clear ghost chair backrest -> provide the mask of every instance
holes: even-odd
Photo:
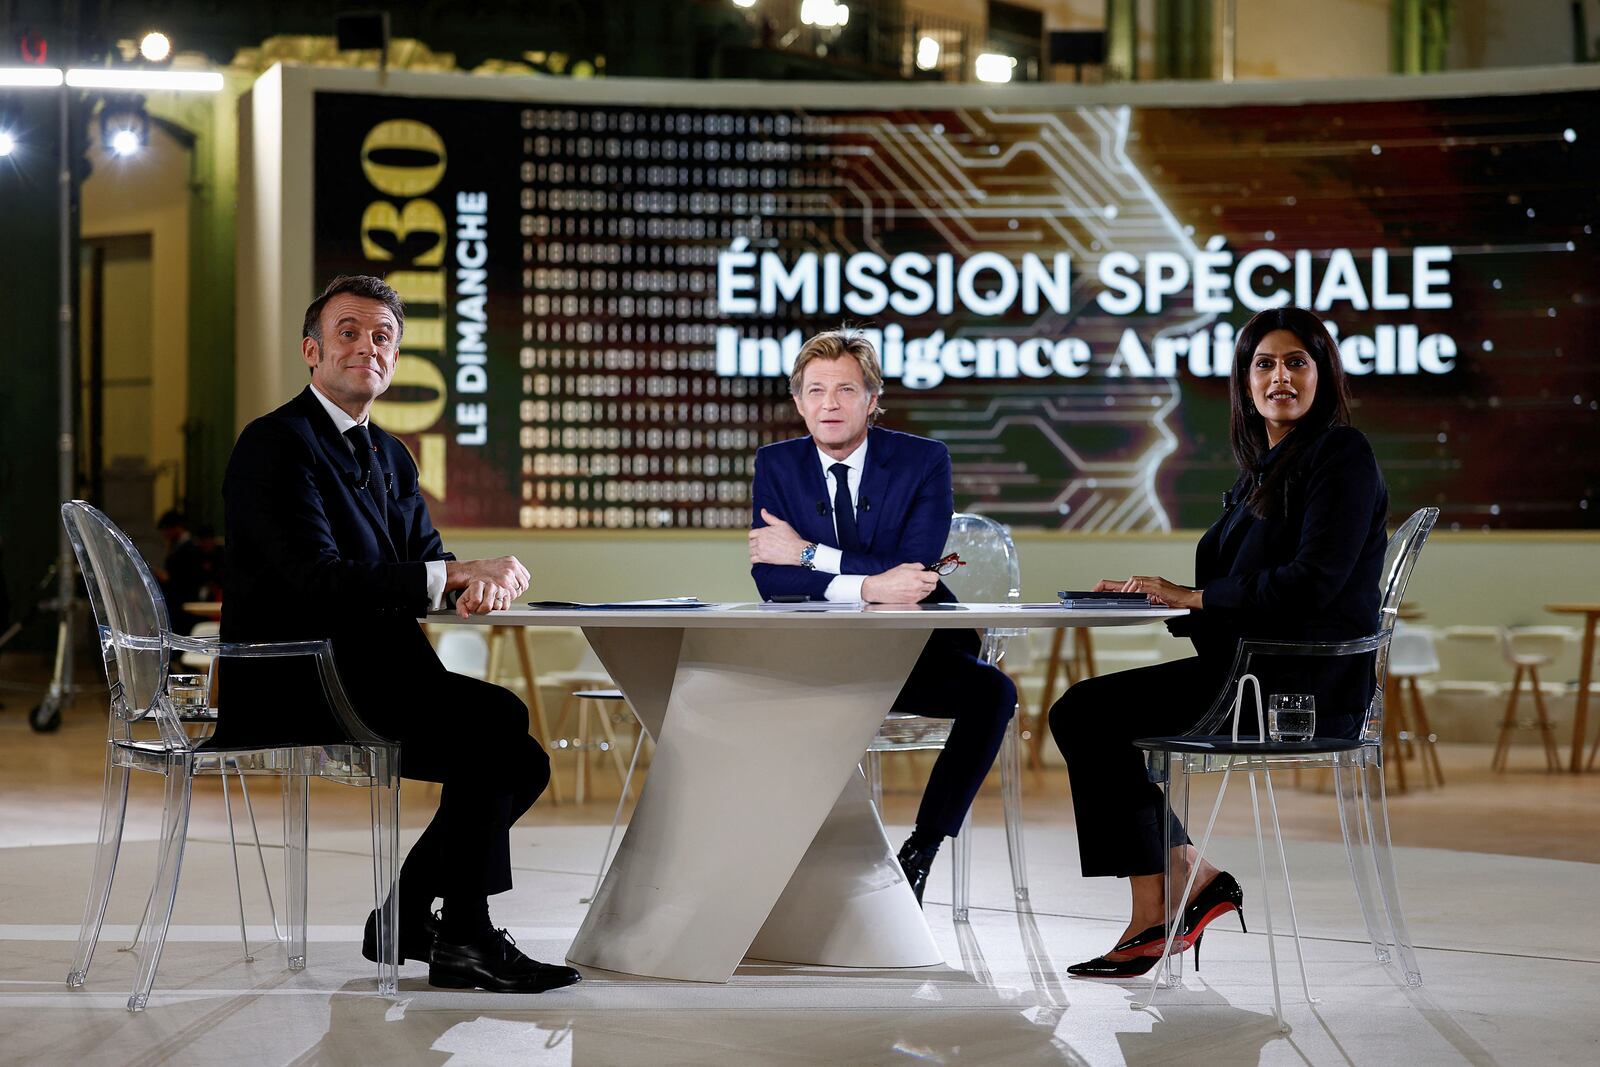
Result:
[[[966,564],[942,580],[963,603],[1014,603],[1020,601],[1020,565],[1017,552],[1007,527],[986,516],[969,513],[954,513],[944,554],[957,553]],[[1027,632],[1023,629],[992,629],[988,632],[995,637],[1016,636]]]
[[[1374,688],[1363,715],[1359,737],[1373,743],[1381,738],[1383,722],[1383,689],[1387,672],[1389,648],[1402,597],[1418,557],[1438,516],[1438,508],[1423,508],[1412,514],[1390,538],[1379,577],[1380,607],[1377,633],[1342,642],[1242,641],[1228,681],[1208,712],[1189,733],[1198,734],[1228,733],[1238,682],[1245,673],[1253,673],[1262,679],[1312,679],[1337,676],[1338,669],[1329,657],[1373,656]]]
[[[1379,622],[1379,634],[1384,639],[1378,648],[1375,663],[1376,687],[1374,696],[1368,708],[1361,735],[1367,741],[1379,741],[1382,729],[1382,692],[1387,673],[1390,637],[1396,624],[1405,590],[1420,553],[1438,517],[1439,509],[1430,507],[1416,510],[1392,535],[1387,546],[1379,578],[1381,594]]]
[[[95,619],[111,695],[113,715],[126,723],[147,717],[155,712],[165,685],[169,653],[162,641],[170,623],[160,588],[136,547],[102,512],[83,501],[70,501],[62,505],[62,516],[86,585]]]

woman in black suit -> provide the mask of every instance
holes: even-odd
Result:
[[[1128,877],[1133,917],[1112,952],[1067,969],[1081,977],[1135,977],[1149,971],[1162,951],[1165,932],[1163,830],[1165,806],[1159,787],[1149,781],[1135,738],[1182,733],[1204,716],[1229,676],[1240,638],[1343,640],[1367,635],[1378,629],[1378,580],[1386,544],[1387,491],[1367,439],[1348,424],[1348,398],[1338,348],[1321,321],[1308,310],[1288,307],[1259,312],[1238,335],[1232,376],[1230,438],[1241,473],[1223,499],[1223,512],[1198,543],[1193,589],[1154,575],[1101,581],[1096,590],[1145,593],[1151,603],[1190,609],[1190,615],[1172,620],[1168,629],[1193,641],[1198,656],[1085,680],[1069,689],[1050,710],[1050,729],[1069,767],[1083,875]],[[1318,735],[1356,736],[1373,682],[1370,662],[1347,663],[1340,678],[1318,678]],[[1229,911],[1242,912],[1242,891],[1233,876],[1202,863],[1175,947],[1197,946],[1206,924]],[[1186,872],[1195,855],[1180,825],[1173,825],[1174,870]]]

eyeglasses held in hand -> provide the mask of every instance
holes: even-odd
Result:
[[[959,568],[968,564],[961,559],[957,553],[952,553],[925,568],[926,570],[935,572],[941,576],[947,576],[954,573]]]

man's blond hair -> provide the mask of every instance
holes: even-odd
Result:
[[[800,397],[805,371],[811,362],[818,359],[830,361],[849,357],[854,360],[861,369],[865,385],[870,395],[879,398],[880,402],[872,416],[873,420],[884,410],[882,406],[883,378],[876,352],[872,344],[861,331],[848,328],[821,332],[807,340],[798,353],[790,378],[791,396]]]

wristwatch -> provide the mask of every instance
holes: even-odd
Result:
[[[800,555],[800,565],[807,569],[815,569],[815,558],[818,546],[817,543],[808,543],[802,549]]]

